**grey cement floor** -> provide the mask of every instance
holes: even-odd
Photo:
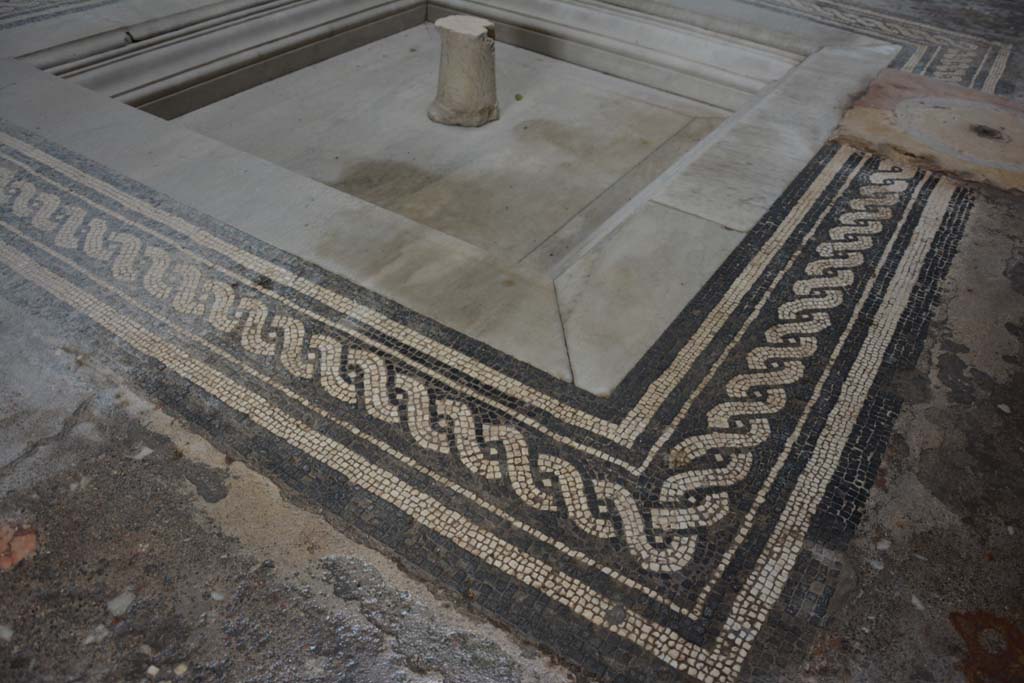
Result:
[[[720,122],[728,112],[499,42],[495,47],[501,119],[476,129],[438,125],[424,115],[435,95],[440,43],[433,25],[424,24],[261,85],[181,117],[176,123],[485,249],[504,262],[523,262],[591,203],[621,181],[637,185],[619,193],[625,201],[709,132],[709,125],[690,126],[698,117]],[[557,261],[590,233],[577,227],[575,242],[562,244],[544,260]],[[672,153],[651,157],[662,146],[671,148]],[[631,171],[645,180],[622,179]]]
[[[0,301],[0,520],[29,519],[39,535],[38,566],[48,570],[0,572],[0,681],[136,681],[140,680],[481,682],[490,681],[566,682],[572,678],[542,655],[436,597],[377,552],[350,540],[315,510],[285,499],[274,483],[227,456],[122,384],[57,327],[35,319],[30,325],[15,324],[25,314]]]

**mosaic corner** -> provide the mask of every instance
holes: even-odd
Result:
[[[650,465],[634,473],[593,456],[597,443],[584,426],[547,425],[543,410],[518,417],[489,391],[501,370],[481,361],[474,382],[458,387],[447,374],[426,372],[436,363],[451,361],[442,344],[406,351],[419,337],[396,328],[379,337],[363,334],[369,324],[395,324],[371,314],[355,328],[328,320],[315,306],[355,306],[312,266],[292,275],[269,269],[288,282],[280,291],[253,281],[265,264],[253,256],[269,249],[229,233],[213,233],[168,201],[155,206],[58,150],[10,135],[4,139],[1,182],[2,264],[118,339],[138,381],[219,441],[254,449],[263,466],[452,590],[471,588],[484,611],[533,640],[566,641],[551,648],[593,672],[622,677],[634,656],[646,659],[668,680],[679,670],[702,681],[733,679],[773,609],[794,605],[793,587],[810,574],[792,540],[834,536],[831,518],[852,530],[858,502],[872,482],[871,468],[898,408],[880,392],[888,366],[910,361],[970,208],[970,195],[929,174],[834,146],[820,156],[822,170],[765,221],[759,246],[734,263],[741,277],[708,299],[723,320],[692,333],[703,345],[685,371],[671,375],[665,404],[676,417],[652,433]],[[517,401],[539,400],[552,410],[546,397],[526,387]],[[723,581],[743,588],[729,599],[715,585]],[[827,604],[827,589],[814,592],[815,615]],[[786,505],[763,505],[777,489]],[[403,345],[386,346],[394,334],[405,335]]]

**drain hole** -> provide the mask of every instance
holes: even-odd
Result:
[[[1004,135],[1000,130],[981,124],[974,124],[970,126],[970,130],[980,137],[992,140],[1004,140]]]

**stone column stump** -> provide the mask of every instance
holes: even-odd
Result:
[[[479,127],[500,117],[496,89],[494,26],[492,22],[476,17],[461,15],[452,15],[438,20],[435,24],[439,30],[442,42],[437,96],[427,112],[431,120],[441,124],[472,127]]]

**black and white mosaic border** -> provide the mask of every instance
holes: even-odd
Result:
[[[602,405],[449,330],[8,125],[0,138],[0,261],[12,285],[11,296],[33,299],[46,314],[64,316],[104,340],[130,376],[225,447],[247,454],[424,573],[455,590],[467,590],[488,613],[593,672],[626,678],[638,658],[650,663],[643,680],[686,673],[702,681],[734,679],[791,574],[804,539],[822,529],[851,529],[892,420],[879,383],[927,319],[932,296],[965,222],[971,198],[947,180],[835,145],[825,148],[669,331],[631,380],[639,391],[618,392]],[[657,382],[665,384],[645,426],[626,438],[606,424],[621,428]]]

